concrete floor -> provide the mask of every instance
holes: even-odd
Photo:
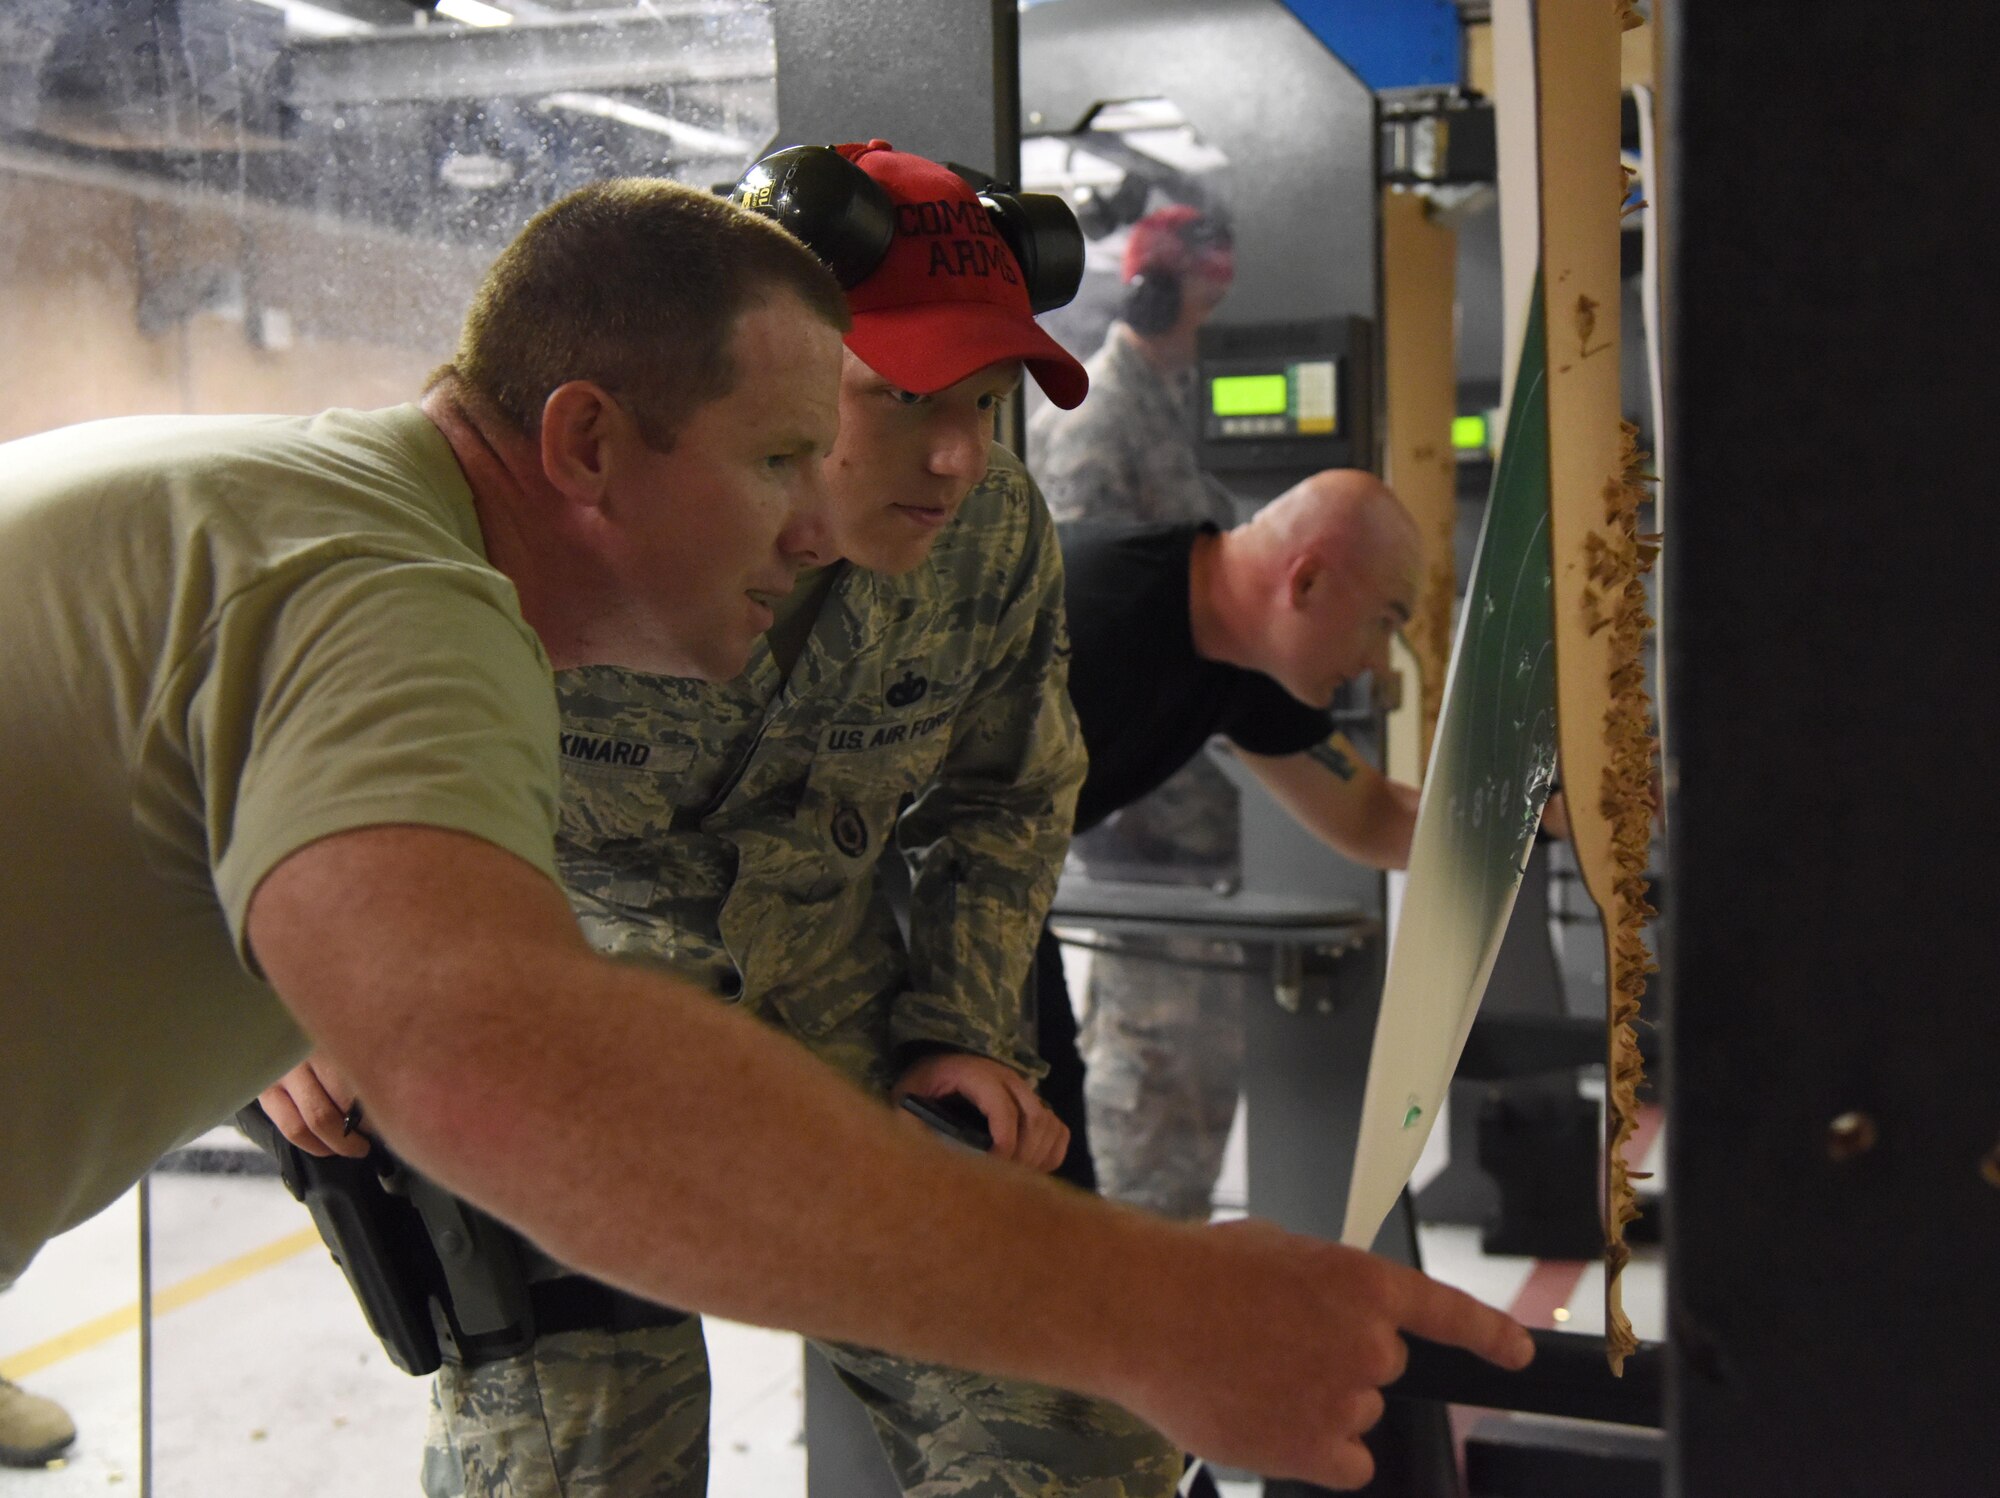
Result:
[[[283,1498],[414,1493],[425,1419],[425,1385],[388,1364],[301,1209],[272,1178],[160,1173],[151,1180],[154,1316],[153,1493],[162,1498]],[[0,1305],[0,1372],[68,1407],[82,1433],[66,1460],[47,1472],[0,1469],[3,1498],[62,1498],[138,1490],[137,1193],[50,1246]],[[728,1497],[802,1498],[805,1488],[799,1346],[788,1335],[711,1320],[707,1334],[715,1372],[711,1493]],[[1481,1256],[1476,1228],[1428,1227],[1421,1234],[1428,1270],[1499,1306],[1573,1283],[1557,1312],[1544,1303],[1539,1324],[1601,1330],[1601,1270]],[[1662,1277],[1656,1260],[1644,1253],[1627,1274],[1626,1305],[1643,1336],[1662,1335]],[[1240,1152],[1222,1183],[1222,1200],[1241,1200]],[[1255,1487],[1231,1482],[1225,1492],[1248,1495]]]
[[[158,1498],[308,1498],[416,1494],[428,1385],[397,1370],[381,1352],[302,1208],[273,1177],[156,1172],[150,1183],[154,1377],[150,1492]],[[77,1445],[49,1470],[0,1470],[0,1498],[67,1498],[139,1491],[138,1192],[48,1246],[12,1292],[0,1297],[0,1374],[66,1405],[81,1429]],[[802,1350],[795,1336],[710,1319],[706,1328],[714,1379],[710,1492],[718,1498],[804,1498]],[[1602,1331],[1602,1267],[1482,1255],[1475,1227],[1424,1227],[1419,1237],[1427,1271],[1539,1326]],[[1625,1306],[1642,1338],[1664,1335],[1663,1278],[1656,1251],[1641,1250],[1625,1276]],[[1240,1215],[1246,1180],[1241,1113],[1217,1191],[1218,1218]],[[1641,1164],[1664,1184],[1664,1154],[1657,1137]],[[217,1130],[201,1143],[248,1149],[232,1131]],[[1228,1480],[1226,1498],[1250,1498],[1258,1485]],[[1419,1168],[1419,1184],[1444,1161],[1436,1147]]]
[[[310,1495],[416,1493],[427,1384],[392,1367],[374,1340],[303,1210],[270,1178],[159,1174],[150,1183],[155,1294],[152,1493],[159,1498],[306,1498]],[[0,1469],[0,1493],[12,1498],[73,1498],[139,1488],[137,1285],[137,1192],[51,1245],[0,1304],[0,1372],[66,1406],[80,1428],[79,1440],[63,1460],[43,1472]],[[803,1494],[805,1466],[798,1339],[789,1335],[712,1320],[706,1329],[714,1376],[711,1491],[717,1494]]]

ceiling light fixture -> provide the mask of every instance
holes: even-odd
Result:
[[[349,15],[301,0],[252,0],[284,15],[288,30],[307,36],[329,37],[362,34],[376,29],[367,23]]]
[[[693,125],[658,112],[601,94],[578,92],[562,92],[549,95],[538,102],[544,112],[575,112],[609,120],[631,127],[665,135],[690,151],[719,157],[746,156],[754,149],[752,143],[739,137]]]
[[[512,13],[480,0],[437,0],[434,9],[436,14],[476,27],[497,27],[511,25],[516,18]]]

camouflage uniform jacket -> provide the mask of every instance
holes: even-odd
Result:
[[[1030,449],[1033,467],[1058,520],[1129,520],[1148,523],[1213,521],[1226,529],[1236,522],[1235,507],[1227,491],[1201,471],[1192,439],[1188,406],[1189,379],[1172,379],[1150,364],[1124,323],[1114,323],[1101,349],[1085,364],[1090,376],[1089,396],[1072,412],[1048,406],[1037,413]]]
[[[883,1090],[925,1049],[949,1048],[990,1056],[1034,1075],[1042,1066],[1021,1034],[1022,989],[1067,841],[1086,758],[1069,700],[1060,556],[1045,504],[1015,457],[996,447],[991,468],[921,567],[895,579],[849,567],[835,582],[787,679],[760,640],[743,675],[722,684],[665,678],[600,667],[559,674],[564,792],[557,858],[587,936],[601,952],[658,962],[783,1029],[864,1085]],[[906,950],[875,868],[893,838],[912,861],[911,939]]]

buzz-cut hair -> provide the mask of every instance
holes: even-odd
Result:
[[[470,304],[453,361],[431,376],[431,386],[455,378],[466,395],[523,434],[536,435],[547,399],[560,385],[579,380],[598,384],[629,410],[649,445],[665,452],[693,410],[731,392],[740,373],[729,354],[739,316],[788,291],[825,322],[845,333],[851,323],[843,290],[811,252],[776,225],[713,194],[664,179],[623,177],[584,187],[537,213],[489,269]]]

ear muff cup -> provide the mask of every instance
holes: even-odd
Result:
[[[829,146],[797,146],[775,152],[752,165],[729,194],[731,201],[772,218],[816,253],[844,288],[853,289],[881,264],[895,233],[896,211],[886,192],[861,168]],[[1038,314],[1066,304],[1076,295],[1084,272],[1084,235],[1067,201],[1053,194],[1007,192],[982,182],[973,184],[991,223],[1021,268],[1032,311]]]
[[[1009,247],[1021,269],[1033,313],[1040,314],[1068,304],[1079,290],[1085,267],[1085,239],[1075,214],[1065,199],[1053,194],[986,191],[979,195],[993,225]]]
[[[1168,271],[1156,271],[1135,276],[1128,285],[1119,317],[1135,332],[1145,336],[1158,336],[1170,330],[1179,318],[1182,298],[1180,276]]]
[[[827,146],[800,146],[777,151],[753,164],[730,193],[731,201],[775,220],[820,257],[844,289],[859,284],[880,265],[894,237],[895,209],[885,190],[858,166]]]

